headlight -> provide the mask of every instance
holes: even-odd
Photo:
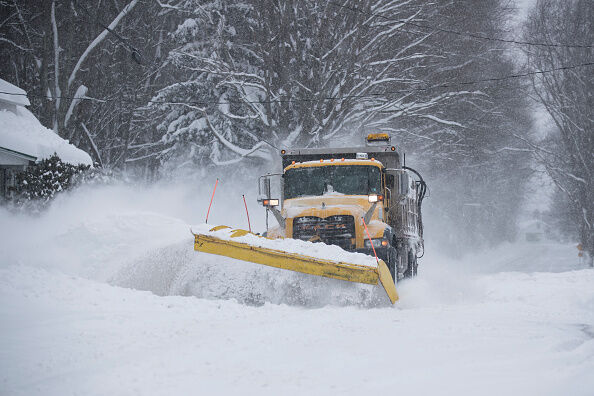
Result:
[[[368,239],[367,238],[364,242],[364,247],[369,248],[371,248],[372,245],[371,245],[373,242],[373,247],[378,248],[383,246],[383,247],[387,246],[387,240],[381,239],[383,238],[380,238],[376,239],[372,239],[371,241]]]
[[[267,206],[271,207],[278,206],[279,204],[279,200],[277,199],[266,199],[262,200],[262,206]]]
[[[374,203],[379,201],[383,201],[384,198],[383,195],[381,195],[373,194],[368,196],[368,200],[370,203]]]

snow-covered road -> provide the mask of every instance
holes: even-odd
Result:
[[[432,395],[593,395],[594,387],[594,270],[579,267],[573,247],[553,244],[509,245],[494,251],[456,261],[427,253],[419,278],[399,284],[400,301],[394,307],[383,304],[375,289],[331,280],[323,280],[194,252],[186,221],[179,220],[171,212],[137,200],[128,205],[101,205],[101,209],[90,211],[85,208],[98,198],[97,193],[57,203],[47,215],[33,219],[0,214],[12,231],[3,233],[0,262],[0,395],[259,394],[380,394],[384,393]]]

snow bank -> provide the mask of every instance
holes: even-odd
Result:
[[[0,244],[0,264],[11,264],[32,265],[73,275],[105,282],[112,278],[127,263],[143,255],[148,251],[185,240],[191,247],[192,239],[187,223],[178,218],[178,208],[170,206],[171,202],[180,201],[180,206],[188,208],[188,203],[181,203],[185,198],[182,191],[136,186],[113,185],[95,188],[88,186],[63,194],[56,198],[49,209],[38,217],[31,217],[14,215],[0,209],[3,226],[0,230],[0,238],[7,243]]]
[[[51,130],[44,127],[30,111],[21,106],[17,106],[17,114],[7,110],[0,110],[0,146],[15,151],[36,157],[38,161],[51,157],[53,154],[57,154],[62,161],[76,165],[81,164],[88,165],[92,165],[91,157],[85,152],[79,149],[57,135]]]
[[[0,316],[3,324],[0,328],[0,379],[5,393],[14,395],[109,394],[256,394],[260,395],[339,394],[343,395],[382,394],[389,390],[418,395],[522,395],[531,396],[564,395],[589,396],[594,386],[594,311],[593,270],[583,270],[564,274],[487,276],[479,279],[488,289],[484,299],[475,299],[461,303],[393,309],[367,309],[328,307],[317,309],[301,309],[283,305],[266,304],[256,307],[225,301],[178,297],[162,297],[28,266],[11,266],[0,269]],[[554,286],[555,298],[542,299],[549,286]]]

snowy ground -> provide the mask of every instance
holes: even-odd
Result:
[[[116,188],[82,191],[57,201],[50,211],[37,219],[0,213],[3,222],[0,252],[0,394],[12,395],[247,394],[376,394],[380,392],[429,395],[594,395],[594,270],[581,267],[574,247],[547,243],[510,245],[457,261],[445,258],[430,250],[423,260],[419,278],[398,285],[401,300],[393,307],[386,304],[380,289],[315,278],[194,252],[187,224],[198,222],[204,202],[195,203],[193,194],[173,191]],[[241,212],[226,210],[226,219],[242,222]]]

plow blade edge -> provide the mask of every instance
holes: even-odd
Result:
[[[324,259],[257,246],[230,239],[242,237],[248,234],[255,235],[243,230],[233,230],[229,239],[222,239],[212,235],[200,234],[194,234],[194,250],[202,252],[225,256],[240,260],[303,273],[353,282],[375,285],[381,284],[385,290],[392,304],[399,299],[393,279],[388,268],[383,260],[379,260],[377,267],[366,266],[338,261]],[[227,226],[214,227],[211,231],[219,231]]]

